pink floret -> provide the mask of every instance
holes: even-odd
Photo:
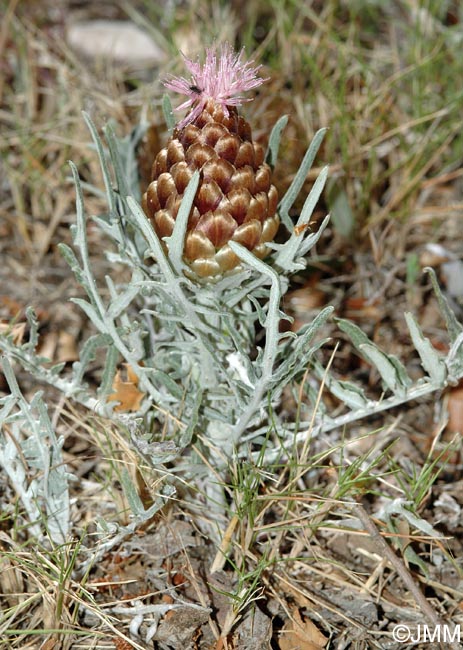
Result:
[[[254,61],[242,62],[243,49],[237,54],[227,42],[218,48],[211,47],[206,49],[206,57],[203,65],[190,59],[183,55],[185,64],[191,75],[190,81],[183,77],[176,77],[172,76],[162,82],[170,90],[185,95],[189,98],[174,110],[181,110],[192,107],[190,111],[178,124],[178,128],[182,128],[196,119],[201,113],[210,98],[223,107],[224,113],[228,115],[228,106],[239,106],[245,101],[252,101],[243,97],[239,94],[261,85],[266,79],[256,76],[261,66],[253,66]]]

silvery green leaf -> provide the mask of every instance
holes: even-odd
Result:
[[[113,344],[110,344],[107,349],[104,367],[100,384],[97,390],[98,399],[105,400],[113,391],[113,384],[116,372],[118,360],[120,356],[119,352]]]
[[[442,538],[442,533],[438,531],[427,521],[415,515],[410,509],[411,504],[401,498],[397,498],[387,503],[386,504],[377,515],[379,519],[387,520],[393,515],[399,515],[405,518],[409,522],[412,527],[422,531],[427,537],[438,539]]]
[[[128,193],[137,200],[141,200],[141,192],[139,172],[138,154],[137,149],[148,128],[148,123],[144,122],[137,125],[126,135],[122,138],[115,137],[115,141],[123,172],[128,188]],[[118,186],[119,198],[123,204],[125,195],[122,188]]]
[[[404,557],[407,561],[407,563],[414,564],[420,568],[424,576],[429,577],[429,567],[425,561],[418,555],[411,545],[407,545],[403,550]],[[402,540],[398,543],[401,544]]]
[[[280,318],[280,312],[279,307],[281,296],[281,290],[280,279],[275,270],[257,258],[244,247],[237,243],[231,241],[229,245],[233,252],[239,256],[245,262],[257,270],[258,273],[268,276],[271,282],[271,286],[268,304],[267,314],[264,325],[267,331],[267,335],[264,353],[267,357],[270,355],[275,356],[278,342],[278,334]]]
[[[134,446],[148,462],[151,460],[155,466],[162,463],[171,462],[182,450],[171,440],[166,440],[159,442],[155,442],[151,441],[151,434],[147,433],[143,419],[126,414],[118,414],[117,419],[128,431],[132,442]]]
[[[341,330],[347,334],[357,350],[360,352],[361,350],[360,346],[364,344],[370,344],[371,342],[365,333],[356,325],[352,322],[346,319],[338,318],[334,318],[335,321]]]
[[[95,358],[96,352],[99,348],[109,346],[111,345],[112,341],[109,335],[99,333],[88,338],[85,342],[81,350],[80,349],[79,361],[74,362],[73,367],[73,383],[76,385],[80,385],[83,379],[83,377],[89,365]]]
[[[128,470],[124,467],[121,472],[121,483],[130,508],[131,512],[137,519],[145,514],[145,509],[141,500],[138,494],[138,492],[129,474]]]
[[[329,380],[324,380],[330,392],[334,395],[350,408],[354,410],[363,409],[367,406],[373,403],[369,400],[368,400],[361,388],[350,382],[330,378]]]
[[[246,280],[248,280],[251,274],[250,269],[246,269],[225,277],[224,277],[216,283],[215,288],[218,294],[223,294],[221,295],[227,296],[227,304],[229,304],[228,299],[231,299],[232,290],[237,288],[242,287]],[[239,302],[239,300],[233,295],[233,301]],[[245,291],[242,292],[246,295]]]
[[[255,297],[251,295],[247,297],[249,298],[249,299],[252,303],[255,309],[258,316],[258,320],[261,325],[265,326],[267,315],[262,307],[259,303],[257,299],[253,298]]]
[[[200,179],[199,171],[197,169],[191,178],[185,191],[181,203],[175,222],[172,235],[165,238],[169,249],[168,257],[177,273],[180,276],[185,267],[183,260],[184,242],[189,217]]]
[[[29,328],[29,339],[25,347],[30,350],[34,350],[37,346],[38,342],[38,333],[39,323],[35,311],[31,306],[26,309],[26,318],[28,322]]]
[[[272,384],[276,386],[279,391],[283,390],[287,386],[295,379],[300,379],[311,365],[313,361],[315,353],[326,343],[326,340],[321,340],[313,344],[302,351],[298,356],[294,350],[285,362],[284,365],[278,368],[274,373]]]
[[[87,112],[83,112],[83,116],[92,136],[92,138],[95,144],[103,176],[104,183],[106,191],[106,195],[111,215],[114,217],[116,213],[116,205],[115,194],[112,185],[112,181],[106,160],[106,156],[104,151],[102,142],[95,125]]]
[[[269,139],[268,148],[266,153],[265,160],[273,170],[274,168],[278,157],[278,153],[280,144],[281,135],[283,130],[286,126],[288,121],[288,116],[284,115],[279,118],[272,129]]]
[[[92,220],[102,232],[109,236],[112,240],[117,242],[120,245],[124,245],[126,237],[119,221],[115,220],[109,221],[106,216],[99,215],[97,216],[92,216]],[[120,255],[104,251],[110,262],[113,257],[117,257],[117,261],[121,261]]]
[[[56,376],[60,375],[62,371],[65,367],[66,366],[66,362],[61,362],[56,364],[55,364],[49,368],[49,375],[52,376]]]
[[[96,187],[90,183],[80,180],[81,187],[85,190],[87,194],[91,195],[99,199],[103,200],[107,199],[106,193]],[[72,176],[67,180],[73,181]],[[69,227],[72,229],[72,225]]]
[[[140,310],[140,314],[147,314],[155,317],[160,320],[166,318],[166,314],[165,310],[161,310],[147,309],[148,308]],[[184,323],[184,314],[178,314],[170,313],[168,316],[169,322],[176,323]]]
[[[147,376],[154,381],[156,385],[162,386],[170,392],[172,396],[179,400],[183,400],[188,398],[185,396],[181,387],[168,375],[164,372],[150,368],[142,368],[141,371],[142,375]]]
[[[0,464],[8,477],[15,492],[22,503],[27,518],[30,523],[28,527],[32,535],[39,539],[42,537],[42,531],[39,522],[41,518],[41,513],[37,501],[28,486],[28,478],[24,461],[21,457],[21,446],[19,440],[21,434],[17,422],[11,429],[11,435],[4,439],[0,431]],[[24,419],[21,414],[20,420]]]
[[[396,372],[398,380],[400,384],[404,389],[408,389],[413,383],[406,370],[405,366],[401,362],[395,355],[391,354],[386,355]]]
[[[137,284],[137,280],[140,276],[135,271],[131,281],[125,290],[112,300],[107,311],[107,317],[113,319],[113,320],[119,317],[122,313],[126,311],[129,306],[135,299],[139,292],[139,288]]]
[[[73,178],[76,194],[76,225],[70,229],[73,236],[73,243],[82,250],[88,250],[87,246],[86,223],[83,195],[78,170],[72,161],[69,162]]]
[[[12,395],[8,395],[0,400],[0,425],[7,421],[7,419],[13,408],[16,402],[16,398]]]
[[[149,508],[145,509],[134,484],[130,477],[129,473],[126,468],[123,468],[121,475],[121,483],[132,513],[138,525],[142,524],[152,518],[160,509],[164,505],[167,498],[172,497],[175,493],[175,487],[167,485],[163,488],[163,492]]]
[[[149,442],[143,438],[131,436],[132,441],[136,449],[155,467],[161,464],[172,462],[177,458],[181,451],[181,449],[174,442],[170,440],[159,442]]]
[[[445,384],[447,373],[446,367],[442,358],[435,349],[427,338],[423,334],[415,318],[410,312],[406,312],[405,317],[413,343],[420,357],[422,365],[425,370],[433,381],[442,388]]]
[[[252,389],[254,388],[254,383],[250,379],[249,375],[249,371],[251,364],[247,363],[248,359],[241,355],[237,352],[233,352],[226,357],[229,364],[230,371],[236,374],[238,378],[242,383],[245,386]]]
[[[100,331],[104,331],[105,327],[102,319],[92,304],[85,300],[80,298],[71,298],[71,301],[79,306],[85,313],[92,322]]]
[[[127,346],[130,350],[133,358],[133,360],[139,361],[144,359],[147,353],[145,341],[147,332],[142,327],[142,323],[132,321],[124,330],[127,332]],[[128,316],[124,313],[121,319],[122,321],[129,320]]]
[[[68,483],[69,476],[63,463],[61,448],[64,440],[58,441],[50,421],[46,406],[41,398],[37,405],[40,421],[40,430],[38,434],[41,444],[45,446],[45,464],[46,470],[43,477],[43,486],[41,490],[44,499],[47,517],[46,522],[47,531],[53,541],[57,544],[65,543],[70,527],[70,501]]]
[[[446,298],[441,291],[434,269],[430,267],[426,267],[424,270],[430,275],[432,286],[438,300],[440,310],[445,320],[447,329],[452,343],[455,342],[459,335],[463,333],[463,325],[459,323],[453,311],[450,307]]]
[[[147,241],[150,252],[156,260],[162,271],[166,279],[174,284],[177,280],[173,273],[160,241],[151,223],[137,202],[131,196],[127,196],[127,203],[134,219],[134,223],[139,229]]]
[[[461,333],[455,340],[452,345],[447,356],[446,361],[447,367],[451,376],[452,381],[457,381],[463,374],[463,333]]]
[[[70,267],[76,278],[78,283],[85,289],[87,285],[86,279],[80,265],[74,252],[69,246],[63,243],[58,243],[58,249],[68,265]]]
[[[68,476],[62,459],[61,444],[57,440],[41,393],[36,393],[29,404],[23,396],[15,377],[9,360],[5,357],[3,361],[3,370],[20,416],[10,427],[8,438],[4,439],[0,436],[0,462],[9,477],[18,496],[21,500],[30,523],[31,532],[39,538],[45,536],[45,528],[42,530],[38,522],[44,519],[40,508],[45,507],[45,524],[47,533],[53,542],[61,544],[65,541],[70,523],[69,511]]]
[[[308,225],[314,209],[323,189],[325,185],[329,169],[326,165],[321,171],[316,180],[308,196],[305,201],[300,215],[295,226],[301,228]],[[301,235],[296,234],[295,237],[301,238]]]
[[[319,226],[316,232],[311,233],[304,237],[299,245],[296,255],[297,257],[301,257],[305,256],[308,251],[317,243],[324,231],[328,224],[330,220],[330,215],[327,215]]]
[[[162,100],[162,108],[166,125],[171,134],[175,126],[175,118],[173,113],[172,106],[169,96],[166,94],[164,94]]]
[[[282,297],[280,279],[275,270],[257,258],[244,247],[235,242],[230,242],[229,246],[236,255],[245,263],[262,275],[266,276],[271,280],[271,285],[268,300],[268,309],[265,324],[266,335],[264,350],[253,365],[260,368],[260,375],[255,387],[254,393],[248,402],[243,404],[242,411],[233,429],[229,442],[232,447],[236,444],[248,426],[261,421],[263,402],[272,380],[272,375],[278,351],[278,347],[280,316],[280,302]]]
[[[302,187],[306,180],[309,171],[323,139],[327,129],[323,128],[316,133],[311,143],[291,184],[279,205],[279,213],[282,220],[289,232],[293,232],[293,224],[289,215],[289,211],[297,197]]]
[[[191,442],[199,420],[200,411],[203,400],[203,393],[201,389],[196,392],[189,416],[186,429],[180,434],[179,446],[181,450],[189,446]]]
[[[120,140],[117,139],[112,126],[109,122],[104,129],[110,152],[112,164],[116,178],[116,184],[119,197],[123,199],[129,195],[132,195],[131,189],[127,182],[128,176],[127,171],[124,167],[119,148],[120,146]]]
[[[295,262],[296,256],[303,240],[314,209],[319,199],[327,178],[328,172],[328,167],[325,167],[320,173],[315,182],[306,200],[296,225],[292,230],[291,236],[279,250],[275,258],[275,264],[285,272],[291,272],[297,269],[303,268],[300,262]]]
[[[247,354],[241,353],[240,354],[239,350],[246,349],[246,343],[239,338],[238,333],[231,323],[229,327],[229,335],[232,340],[234,344],[234,348],[233,352],[229,353],[226,358],[230,364],[229,355],[239,355],[241,364],[244,364],[245,372],[250,384],[254,385],[256,381],[256,376],[254,367],[251,360]]]
[[[403,394],[411,383],[404,367],[393,355],[388,355],[378,348],[377,346],[371,343],[360,345],[360,349],[364,355],[373,365],[378,371],[385,385],[395,394]]]
[[[214,423],[213,426],[214,428],[218,426],[222,423],[231,424],[230,419],[230,413],[222,411],[219,411],[216,409],[206,405],[207,406],[203,406],[202,413],[203,417],[208,423],[210,422]]]
[[[323,309],[315,318],[312,322],[304,326],[297,334],[296,338],[287,343],[284,349],[284,356],[282,361],[278,367],[274,372],[272,381],[276,384],[282,382],[289,382],[295,375],[305,371],[310,360],[316,350],[320,347],[320,343],[311,346],[310,342],[314,335],[324,324],[333,312],[333,307],[330,306]]]

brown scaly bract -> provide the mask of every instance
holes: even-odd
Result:
[[[195,170],[200,170],[200,180],[189,218],[185,240],[184,260],[198,276],[204,278],[216,278],[234,269],[240,261],[227,244],[230,240],[238,242],[262,259],[268,252],[267,243],[273,240],[279,225],[279,219],[276,213],[278,198],[277,190],[271,183],[271,169],[264,161],[264,150],[260,144],[253,142],[250,124],[237,113],[236,107],[246,100],[239,93],[256,87],[265,81],[257,76],[258,67],[241,61],[242,53],[236,55],[229,45],[224,45],[217,51],[213,48],[207,49],[205,63],[201,65],[184,57],[192,79],[172,77],[164,83],[170,89],[187,95],[188,99],[176,110],[191,107],[190,111],[178,125],[166,147],[157,155],[152,168],[152,180],[143,198],[143,206],[160,239],[171,235],[185,190]]]

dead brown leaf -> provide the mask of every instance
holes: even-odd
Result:
[[[57,354],[56,362],[71,362],[76,361],[79,357],[75,336],[71,333],[63,330],[61,330],[58,335]]]
[[[0,322],[0,334],[8,334],[12,336],[13,343],[16,345],[21,345],[24,335],[26,323],[17,323],[13,325],[9,323]]]
[[[0,592],[4,597],[6,602],[10,607],[14,607],[25,599],[23,595],[24,589],[24,583],[22,574],[18,565],[14,562],[5,554],[2,558],[0,555]],[[0,552],[4,550],[0,547]]]
[[[138,377],[128,363],[123,363],[124,370],[118,370],[112,385],[114,392],[108,396],[108,401],[116,401],[120,403],[113,409],[117,412],[130,411],[139,411],[141,403],[146,394],[138,389]]]
[[[75,336],[71,333],[64,330],[56,331],[52,330],[45,333],[40,337],[37,353],[41,356],[45,357],[50,360],[57,363],[66,362],[71,362],[76,361],[79,357]]]
[[[41,336],[39,344],[37,349],[37,353],[41,356],[52,361],[55,359],[56,352],[58,343],[58,333],[55,331],[49,331]]]
[[[346,299],[345,304],[345,316],[355,321],[368,320],[366,321],[379,322],[385,317],[384,307],[379,299],[372,301],[360,296],[353,296]]]
[[[302,619],[298,609],[292,611],[292,618],[286,622],[282,630],[278,641],[280,650],[321,650],[325,648],[328,640],[310,619]]]
[[[124,639],[118,637],[114,637],[113,639],[114,647],[115,645],[115,650],[133,650],[133,645],[128,641]]]
[[[40,646],[40,650],[54,650],[57,646],[58,642],[56,638],[51,637],[47,639],[46,639],[42,645]]]
[[[324,291],[317,287],[318,276],[314,276],[310,281],[306,282],[304,286],[293,290],[288,293],[285,299],[285,304],[288,311],[294,318],[294,322],[291,327],[292,331],[298,331],[304,325],[311,321],[311,315],[313,311],[318,309],[327,303],[327,297]]]
[[[447,407],[449,419],[448,418],[447,430],[453,433],[460,432],[458,433],[463,433],[463,381],[460,381],[458,385],[450,390]]]
[[[17,300],[14,299],[9,296],[5,295],[0,295],[0,308],[3,313],[8,316],[12,318],[16,318],[25,311],[25,306]]]

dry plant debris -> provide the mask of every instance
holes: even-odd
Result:
[[[113,384],[113,390],[115,391],[108,396],[108,401],[114,401],[118,402],[115,411],[139,411],[145,393],[138,388],[138,377],[128,364],[123,364],[126,376],[124,378],[122,369],[117,371]]]

